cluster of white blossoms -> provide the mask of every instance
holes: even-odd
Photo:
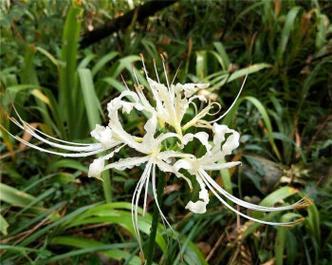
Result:
[[[209,101],[198,91],[209,88],[207,83],[196,84],[192,83],[180,84],[169,83],[166,72],[166,85],[162,84],[157,74],[157,82],[149,77],[143,61],[143,67],[149,87],[145,88],[137,81],[134,90],[130,90],[127,85],[125,90],[107,104],[107,108],[109,121],[107,126],[97,125],[91,134],[97,143],[83,144],[65,141],[52,137],[32,127],[20,118],[20,122],[11,117],[14,123],[40,141],[54,148],[62,149],[62,152],[46,149],[28,142],[17,136],[11,135],[26,145],[44,152],[66,157],[82,157],[98,155],[89,166],[89,177],[101,178],[102,172],[106,170],[125,170],[145,164],[143,172],[135,188],[132,199],[132,216],[135,229],[138,236],[138,204],[143,191],[143,212],[146,213],[149,185],[163,221],[169,225],[167,220],[162,211],[157,199],[156,178],[165,177],[163,173],[157,175],[156,170],[173,174],[178,178],[185,180],[192,191],[192,181],[196,181],[200,188],[197,201],[189,201],[185,208],[194,213],[201,214],[206,213],[210,190],[225,206],[234,212],[248,219],[265,224],[276,225],[287,225],[292,223],[278,223],[254,218],[239,211],[229,204],[230,201],[244,208],[256,211],[268,212],[289,210],[300,207],[307,203],[303,199],[294,204],[278,207],[266,207],[243,201],[224,190],[208,173],[240,165],[242,162],[226,162],[226,157],[232,153],[239,145],[240,136],[238,132],[223,125],[217,123],[229,110],[213,121],[207,121],[206,116],[211,114],[212,110],[217,103]],[[123,117],[133,111],[137,111],[148,118],[144,126],[145,135],[133,135],[126,131],[122,123]],[[195,141],[204,147],[205,154],[198,157],[194,154],[185,152],[186,145],[191,141]],[[114,155],[124,148],[135,150],[137,156],[124,158],[114,161]],[[240,90],[230,109],[238,97],[243,87],[243,84]],[[205,107],[198,110],[197,103]]]

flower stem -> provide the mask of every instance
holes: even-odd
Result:
[[[159,211],[155,201],[154,205],[154,209],[152,219],[152,223],[150,231],[149,243],[147,253],[147,261],[146,265],[151,265],[153,261],[153,258],[156,244],[155,241],[157,231],[159,215]],[[157,186],[157,198],[154,199],[158,199],[160,206],[162,203],[161,199],[163,192],[164,180],[164,176],[159,176]]]
[[[104,171],[102,175],[103,181],[103,188],[105,200],[108,203],[112,202],[112,197],[111,182],[110,173],[108,171]]]

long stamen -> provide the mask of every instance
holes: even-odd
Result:
[[[231,206],[224,200],[223,200],[215,190],[205,178],[203,175],[201,175],[202,179],[207,186],[212,192],[220,201],[223,204],[229,209],[236,213],[245,218],[259,223],[276,226],[276,225],[281,226],[290,226],[300,222],[303,221],[303,218],[300,218],[294,221],[290,222],[271,222],[258,219],[247,215],[237,210]]]
[[[305,207],[309,205],[304,205],[305,199],[302,199],[295,203],[291,205],[279,207],[267,207],[250,203],[242,200],[230,194],[219,186],[204,170],[200,170],[200,174],[204,176],[205,178],[216,190],[227,198],[240,206],[245,207],[245,208],[257,211],[268,212],[282,211],[291,210],[296,209],[294,208]]]
[[[143,251],[141,243],[141,238],[139,230],[138,221],[138,206],[139,200],[141,193],[143,187],[148,176],[150,175],[152,166],[150,162],[146,165],[146,167],[137,186],[136,195],[134,203],[134,215],[133,223],[134,227],[137,237],[139,244],[139,246],[143,254]]]
[[[135,81],[138,87],[140,85],[138,77],[135,69],[133,65],[132,70],[134,77]]]
[[[165,60],[162,54],[160,54],[162,61],[162,63],[164,71],[166,81],[168,89],[170,90],[170,87],[168,77],[167,71],[165,63]]]
[[[143,178],[141,177],[137,184],[133,193],[133,195],[131,205],[131,215],[134,231],[137,238],[138,244],[141,251],[144,256],[144,253],[142,247],[139,230],[138,225],[138,223],[136,226],[135,218],[136,210],[137,212],[136,203],[137,194],[139,187],[140,187],[142,182],[143,182]]]
[[[19,137],[14,135],[7,130],[1,125],[0,126],[1,128],[6,131],[9,135],[17,140],[22,143],[30,147],[43,152],[61,156],[66,157],[85,157],[95,155],[104,151],[104,149],[97,150],[89,152],[81,153],[67,153],[57,152],[45,149],[33,144],[32,144],[25,140]]]
[[[157,165],[153,164],[152,175],[152,187],[154,199],[159,212],[162,218],[170,229],[173,233],[174,231],[172,227],[163,213],[159,204],[158,199],[156,188],[156,166]]]
[[[229,108],[228,108],[226,112],[216,119],[211,121],[208,122],[210,123],[214,123],[220,120],[228,114],[236,103],[243,89],[247,79],[248,75],[246,75],[244,80],[236,97]]]
[[[35,128],[28,123],[26,122],[22,119],[14,105],[13,104],[13,108],[16,114],[23,125],[28,127],[33,130],[36,131],[42,135],[51,139],[55,141],[61,142],[64,143],[71,145],[84,146],[88,146],[92,144],[83,143],[79,143],[67,141],[53,137],[41,131],[36,128]],[[9,118],[12,119],[14,118]]]
[[[209,113],[209,112],[213,106],[213,105],[217,104],[218,106],[218,103],[214,102],[212,103],[210,103],[202,110],[192,119],[185,124],[182,128],[183,130],[187,130],[189,128],[193,126],[200,120]]]
[[[145,191],[144,195],[143,210],[143,217],[146,214],[147,202],[148,189],[149,185],[150,175],[149,173],[145,182]]]
[[[147,81],[149,77],[148,78],[148,74],[145,64],[143,54],[142,53],[140,55],[142,64],[143,66],[143,68]]]
[[[171,85],[172,86],[177,76],[179,71],[182,64],[182,62],[180,62],[179,66],[178,66],[176,71],[172,80]]]
[[[160,81],[158,73],[155,59],[153,59],[153,64],[156,76],[158,83],[160,83]]]
[[[126,89],[130,91],[130,90],[122,74],[120,75],[123,82],[126,88]]]
[[[72,146],[55,143],[54,143],[43,138],[33,131],[32,127],[28,127],[27,129],[26,124],[28,123],[24,123],[24,125],[20,124],[18,121],[13,118],[10,118],[11,121],[16,125],[23,130],[27,132],[32,136],[41,141],[53,147],[58,148],[69,151],[78,152],[84,152],[100,150],[102,147],[102,145],[97,143],[96,144],[92,144],[82,147],[84,146]]]

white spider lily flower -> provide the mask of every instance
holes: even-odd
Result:
[[[213,121],[206,121],[205,116],[214,114],[210,111],[216,106],[220,107],[219,103],[207,101],[206,97],[196,94],[202,90],[208,88],[208,84],[178,84],[169,83],[164,65],[167,86],[161,83],[157,74],[158,82],[149,78],[143,60],[143,67],[153,98],[152,102],[148,100],[134,72],[136,79],[135,92],[130,90],[125,83],[126,89],[108,103],[107,108],[109,120],[107,126],[98,125],[89,133],[98,143],[77,143],[61,140],[48,135],[34,128],[19,117],[20,122],[11,117],[12,122],[38,140],[50,147],[66,151],[54,151],[38,146],[8,132],[13,137],[26,145],[43,152],[66,157],[82,157],[99,155],[89,166],[88,176],[102,180],[101,175],[103,171],[111,169],[124,170],[144,165],[144,169],[138,181],[132,196],[132,218],[134,229],[140,248],[142,248],[138,224],[138,209],[141,195],[143,192],[143,215],[147,209],[147,200],[149,185],[151,185],[153,197],[163,222],[172,229],[161,209],[157,197],[156,178],[157,180],[156,170],[173,174],[177,177],[185,180],[192,190],[192,184],[190,179],[179,171],[185,170],[196,178],[200,188],[197,202],[189,201],[185,208],[194,213],[201,214],[205,213],[209,200],[209,190],[227,207],[240,215],[252,220],[267,224],[291,224],[289,223],[276,223],[259,220],[241,213],[228,204],[226,199],[248,209],[259,211],[276,211],[287,210],[306,205],[304,200],[292,205],[280,207],[266,207],[253,204],[243,201],[228,193],[213,180],[207,172],[236,166],[241,162],[232,162],[224,163],[226,156],[231,154],[239,145],[240,134],[226,126],[213,123],[227,114],[235,103],[236,99],[226,112]],[[144,126],[145,135],[135,135],[125,130],[123,126],[125,116],[134,110],[148,118]],[[204,155],[198,158],[193,154],[183,152],[184,146],[195,139],[207,150]],[[136,156],[125,158],[105,163],[125,147],[140,154]],[[184,117],[191,105],[195,108],[195,116],[183,125]],[[208,103],[200,112],[195,104],[195,100]],[[185,131],[193,126],[197,128],[199,132],[183,134]],[[213,140],[209,142],[209,133],[198,129],[203,127],[212,132]],[[236,98],[240,96],[244,82]],[[170,126],[164,127],[165,123]],[[161,134],[159,129],[163,129]]]
[[[225,169],[240,165],[240,162],[231,162],[223,163],[218,161],[224,161],[225,156],[231,154],[233,150],[237,148],[239,144],[239,133],[234,130],[230,129],[225,125],[213,124],[213,131],[214,135],[213,140],[213,145],[210,152],[206,152],[206,154],[200,158],[191,157],[178,160],[174,165],[175,168],[178,172],[181,168],[187,170],[190,174],[195,176],[200,187],[199,200],[195,202],[190,201],[185,207],[194,213],[206,213],[206,207],[209,201],[208,197],[207,188],[228,208],[240,215],[248,219],[265,224],[274,225],[287,225],[292,224],[295,222],[280,223],[261,220],[247,215],[237,210],[227,203],[226,198],[238,205],[246,208],[252,210],[265,212],[284,211],[302,207],[307,205],[306,200],[301,200],[292,205],[279,207],[267,207],[253,204],[237,198],[218,185],[206,171],[211,171]],[[226,137],[226,133],[231,135]]]

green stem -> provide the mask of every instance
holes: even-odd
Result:
[[[103,182],[103,186],[104,196],[107,203],[108,203],[112,202],[112,197],[111,182],[110,173],[107,171],[106,171],[102,174]]]
[[[159,215],[159,211],[156,202],[154,204],[154,208],[152,220],[152,223],[150,231],[149,243],[147,253],[147,261],[146,265],[152,265],[155,248],[156,243],[155,242],[156,235],[157,231]],[[157,186],[157,198],[154,200],[159,199],[159,205],[161,205],[162,204],[161,199],[163,191],[164,182],[164,178],[163,176],[159,176]]]

